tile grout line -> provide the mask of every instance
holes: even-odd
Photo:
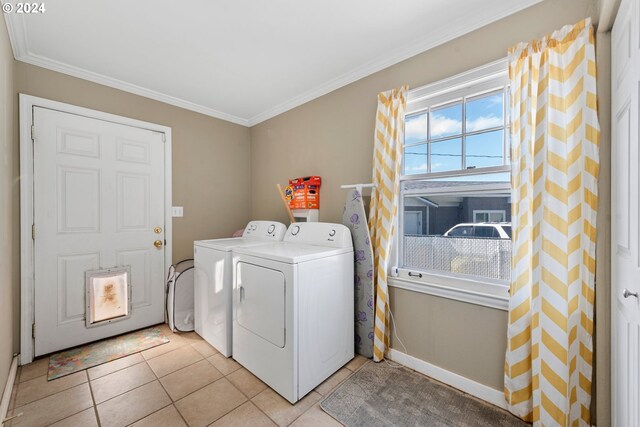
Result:
[[[156,374],[152,369],[152,371],[156,377],[156,379],[165,392],[169,398],[171,402],[172,403],[169,404],[174,407],[180,418],[184,421],[185,425],[189,426],[189,425],[184,417],[177,407],[175,406],[175,402],[172,397],[166,389],[163,383],[161,382],[159,376],[158,378]],[[161,410],[165,408],[170,405],[166,406],[160,409]],[[148,416],[152,415],[154,413],[147,415]],[[207,384],[208,385],[212,383]],[[178,371],[173,371],[176,372]]]
[[[93,392],[91,381],[89,377],[88,370],[87,368],[86,373],[90,392],[93,404],[93,407],[94,413],[98,427],[101,427],[101,421],[97,410],[97,406]]]

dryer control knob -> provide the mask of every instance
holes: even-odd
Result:
[[[291,235],[297,235],[299,233],[300,229],[300,227],[298,226],[294,226],[291,231]]]
[[[333,229],[329,231],[329,236],[331,237],[335,236],[336,232],[336,231],[337,230]]]
[[[269,226],[267,232],[268,230],[268,234],[272,234],[275,230],[275,225],[273,224]]]

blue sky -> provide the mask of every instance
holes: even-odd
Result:
[[[467,102],[466,107],[466,132],[479,131],[502,125],[504,121],[503,116],[503,92],[499,92],[486,95]],[[494,166],[503,164],[502,131],[494,131],[466,137],[467,166],[483,167]],[[460,103],[431,110],[430,116],[431,139],[460,135],[462,131],[462,106]],[[431,172],[437,172],[460,169],[462,165],[462,145],[460,137],[443,141],[431,143]],[[405,174],[427,173],[427,154],[428,144],[424,144],[405,148]],[[405,121],[405,145],[420,142],[427,142],[427,112],[408,117]]]

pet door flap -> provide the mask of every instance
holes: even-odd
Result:
[[[93,327],[98,325],[128,318],[131,313],[131,305],[130,266],[122,267],[85,271],[86,287],[86,310],[85,315],[87,327]]]

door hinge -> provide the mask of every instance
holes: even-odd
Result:
[[[162,135],[162,142],[165,143],[166,143],[166,134],[164,133],[160,134]]]
[[[35,224],[32,224],[32,240],[35,240]]]
[[[36,142],[35,141],[35,125],[32,125],[31,128],[31,137],[32,141]]]
[[[36,324],[34,323],[32,323],[32,338],[35,339],[36,333]]]

